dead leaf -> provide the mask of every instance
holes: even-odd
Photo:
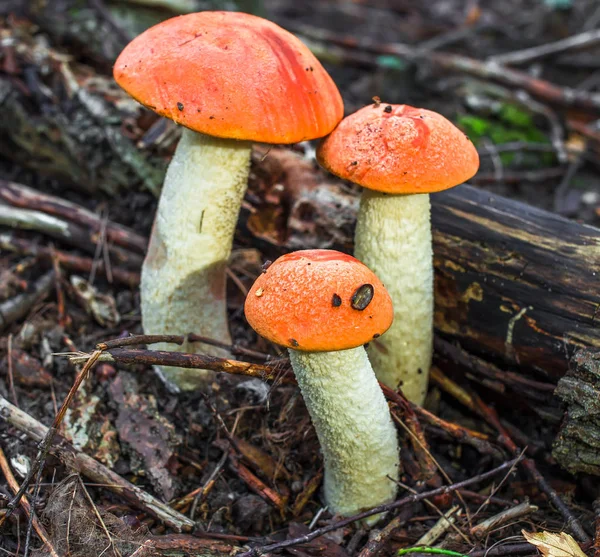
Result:
[[[87,313],[91,315],[100,326],[115,327],[120,321],[120,316],[116,308],[116,303],[113,297],[107,294],[102,294],[93,286],[83,278],[72,274],[70,281],[75,294],[79,303],[83,306]]]
[[[537,547],[544,557],[586,557],[585,553],[583,552],[578,544],[571,535],[563,532],[557,534],[545,531],[536,533],[529,533],[522,529],[522,534],[528,542]]]
[[[176,491],[176,481],[169,471],[168,462],[174,454],[174,450],[181,442],[172,423],[159,413],[156,399],[151,395],[139,392],[139,385],[134,376],[125,372],[121,372],[110,382],[109,391],[118,408],[118,414],[116,423],[122,447],[129,456],[131,469],[134,473],[147,475],[155,489],[160,493],[164,500],[172,499]]]

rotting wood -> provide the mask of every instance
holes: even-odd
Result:
[[[565,403],[567,409],[564,420],[553,447],[553,455],[561,465],[572,473],[581,472],[600,476],[600,352],[580,351],[572,360],[572,369],[560,380],[555,394]]]
[[[568,369],[570,359],[575,351],[584,348],[600,349],[600,230],[574,222],[540,209],[468,186],[464,185],[431,196],[435,277],[435,329],[445,338],[459,341],[468,351],[493,361],[498,366],[508,366],[519,374],[555,384]],[[348,235],[341,239],[328,231],[343,212],[347,219],[342,228],[352,231],[357,199],[337,184],[329,184],[330,196],[322,195],[319,203],[311,203],[311,211],[307,213],[306,205],[310,198],[300,196],[295,201],[289,221],[289,234],[284,249],[302,244],[306,248],[327,246],[347,250],[352,238]],[[301,213],[306,213],[309,220],[319,226],[306,227]]]
[[[460,341],[463,346],[475,352],[489,355],[495,360],[527,370],[534,370],[540,376],[556,382],[567,370],[574,351],[583,348],[600,348],[600,229],[581,225],[545,211],[470,187],[463,186],[432,196],[436,299],[435,326],[438,331]]]

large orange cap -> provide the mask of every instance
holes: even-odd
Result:
[[[193,130],[217,137],[273,143],[290,143],[321,137],[329,133],[343,117],[343,103],[337,87],[319,62],[299,39],[270,21],[244,13],[207,11],[175,17],[150,28],[132,41],[119,56],[114,67],[114,77],[118,84],[137,100],[157,113]]]
[[[393,318],[393,307],[390,297],[382,283],[370,269],[353,257],[334,250],[304,250],[285,255],[276,260],[254,283],[245,301],[245,312],[248,322],[260,335],[277,344],[302,351],[331,351],[349,349],[365,344],[384,333],[391,325]]]
[[[316,153],[320,164],[335,175],[376,191],[397,194],[429,193],[447,189],[462,183],[470,178],[477,172],[479,165],[478,153],[470,140],[448,120],[436,112],[404,105],[390,105],[382,103],[365,107],[342,120],[335,130],[321,142]]]

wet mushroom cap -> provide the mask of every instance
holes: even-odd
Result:
[[[284,255],[271,264],[256,280],[247,297],[245,304],[245,314],[249,323],[260,335],[277,344],[301,351],[329,351],[350,349],[365,344],[384,333],[391,325],[393,318],[392,302],[384,286],[371,270],[355,258],[334,250],[303,250]]]
[[[330,132],[343,116],[343,103],[338,90],[331,78],[311,52],[299,39],[270,21],[244,13],[206,11],[172,18],[152,27],[133,40],[121,53],[114,66],[114,77],[118,84],[138,101],[159,114],[193,130],[216,137],[274,143],[291,143],[324,136]]]
[[[434,112],[405,105],[391,105],[382,103],[364,107],[341,121],[335,130],[321,142],[317,151],[317,157],[320,164],[338,177],[349,180],[372,190],[394,194],[430,193],[447,189],[462,183],[475,175],[479,166],[479,158],[475,147],[465,134],[444,117]]]

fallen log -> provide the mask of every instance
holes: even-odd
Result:
[[[574,351],[583,348],[600,348],[600,230],[573,222],[551,213],[474,188],[464,186],[432,196],[436,300],[435,326],[438,331],[460,341],[465,348],[518,368],[535,371],[540,376],[555,382],[565,374]]]
[[[435,328],[445,339],[456,340],[471,353],[535,379],[555,383],[567,372],[572,353],[583,348],[600,349],[600,230],[512,200],[465,185],[431,196],[435,273]],[[357,205],[356,197],[338,184],[321,184],[309,192],[301,194],[292,205],[284,248],[332,247],[351,251],[352,233]],[[261,235],[261,239],[276,243],[271,236]]]

